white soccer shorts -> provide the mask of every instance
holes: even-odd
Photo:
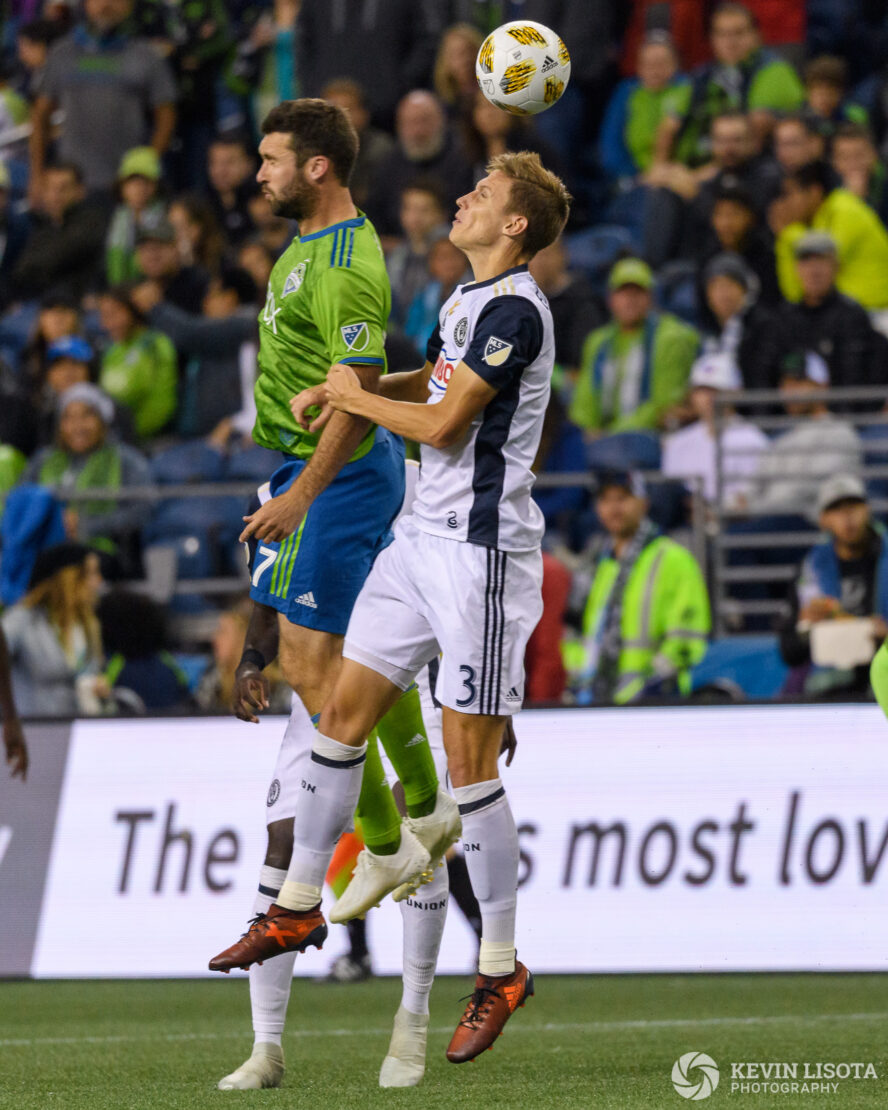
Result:
[[[524,694],[524,656],[527,643],[542,614],[542,558],[539,551],[501,552],[423,532],[409,516],[397,522],[394,542],[378,556],[355,604],[346,636],[342,655],[381,674],[401,689],[407,689],[420,669],[440,652],[441,658],[435,694],[440,704],[467,714],[510,715],[520,710]]]

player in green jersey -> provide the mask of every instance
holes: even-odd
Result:
[[[419,873],[459,835],[456,803],[440,790],[415,688],[404,695],[377,730],[404,788],[410,827],[403,830],[389,788],[384,782],[374,739],[358,757],[352,747],[324,742],[312,727],[338,676],[344,634],[354,601],[377,554],[391,541],[390,527],[404,496],[404,443],[386,430],[347,414],[332,414],[319,435],[303,430],[290,412],[289,399],[306,388],[323,383],[331,367],[345,363],[357,374],[364,388],[374,392],[385,369],[384,333],[390,306],[390,289],[379,242],[371,223],[354,205],[347,185],[357,151],[357,136],[343,111],[321,100],[305,99],[281,103],[264,119],[258,180],[275,213],[297,221],[299,232],[272,271],[260,323],[259,373],[256,385],[256,442],[282,452],[283,462],[271,477],[267,498],[246,519],[241,538],[251,549],[251,594],[259,611],[277,610],[279,663],[308,714],[292,713],[278,766],[300,770],[286,782],[273,781],[268,800],[268,846],[250,928],[243,938],[210,961],[214,971],[252,965],[244,951],[257,937],[278,936],[291,927],[279,918],[276,896],[284,888],[293,842],[310,845],[313,830],[294,825],[295,794],[309,789],[321,804],[360,810],[364,841],[399,865],[406,860]],[[256,1037],[252,1058],[219,1084],[224,1090],[278,1085],[283,1071],[280,1037],[292,970],[281,959],[251,967],[251,991]],[[319,906],[326,864],[322,862],[310,891],[317,908],[304,916],[298,950],[322,944],[327,932]],[[360,793],[342,800],[326,781],[362,761],[366,766]],[[253,646],[245,651],[238,673],[240,678],[272,661]],[[413,1039],[424,1057],[425,1025]]]

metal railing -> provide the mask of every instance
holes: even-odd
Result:
[[[722,636],[731,630],[730,619],[744,621],[746,617],[779,617],[787,611],[787,588],[798,572],[798,562],[784,558],[759,565],[731,565],[731,555],[736,552],[796,552],[814,545],[821,535],[816,519],[816,491],[829,475],[814,470],[809,476],[795,472],[770,476],[772,481],[786,480],[811,489],[806,503],[780,508],[751,502],[741,509],[728,503],[726,492],[732,481],[748,479],[750,475],[731,470],[729,464],[748,452],[725,450],[723,432],[738,408],[745,419],[769,434],[789,431],[812,421],[812,416],[777,413],[787,402],[825,404],[833,418],[859,429],[884,427],[886,436],[861,439],[859,447],[860,464],[848,465],[865,483],[881,478],[888,485],[888,387],[876,386],[813,390],[789,397],[780,390],[760,390],[717,394],[715,401],[716,471],[716,498],[711,507],[711,584],[715,633]],[[800,516],[811,520],[810,529],[788,529],[758,532],[733,532],[732,526],[743,520],[753,521],[776,516]],[[770,587],[773,597],[740,597],[731,587],[756,586]],[[888,515],[888,497],[874,496],[868,500],[875,515]],[[884,455],[885,463],[865,460]]]

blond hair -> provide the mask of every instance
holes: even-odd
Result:
[[[486,168],[488,175],[498,171],[511,180],[510,201],[516,214],[526,217],[527,227],[524,235],[522,253],[530,258],[555,241],[565,226],[570,210],[571,196],[561,179],[543,166],[536,152],[523,151],[502,153],[491,159]]]
[[[93,658],[100,661],[102,657],[102,649],[100,625],[93,606],[82,595],[82,585],[86,572],[85,559],[83,564],[66,566],[30,590],[23,599],[23,604],[29,608],[43,607],[57,632],[61,643],[66,650],[70,650],[75,627],[80,626],[85,634],[89,651]]]
[[[440,99],[449,106],[455,106],[460,97],[461,87],[452,70],[448,68],[446,57],[448,40],[452,38],[463,38],[473,49],[476,55],[484,40],[484,36],[473,24],[460,22],[452,25],[443,33],[435,60],[433,72],[433,86]]]

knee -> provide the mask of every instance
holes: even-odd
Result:
[[[350,699],[337,696],[338,690],[333,695],[323,709],[318,727],[320,732],[344,744],[358,746],[367,738],[375,722],[368,724],[359,704],[353,703]]]
[[[268,835],[265,865],[274,868],[285,870],[289,867],[293,846],[293,820],[289,819],[272,823],[267,830]]]

